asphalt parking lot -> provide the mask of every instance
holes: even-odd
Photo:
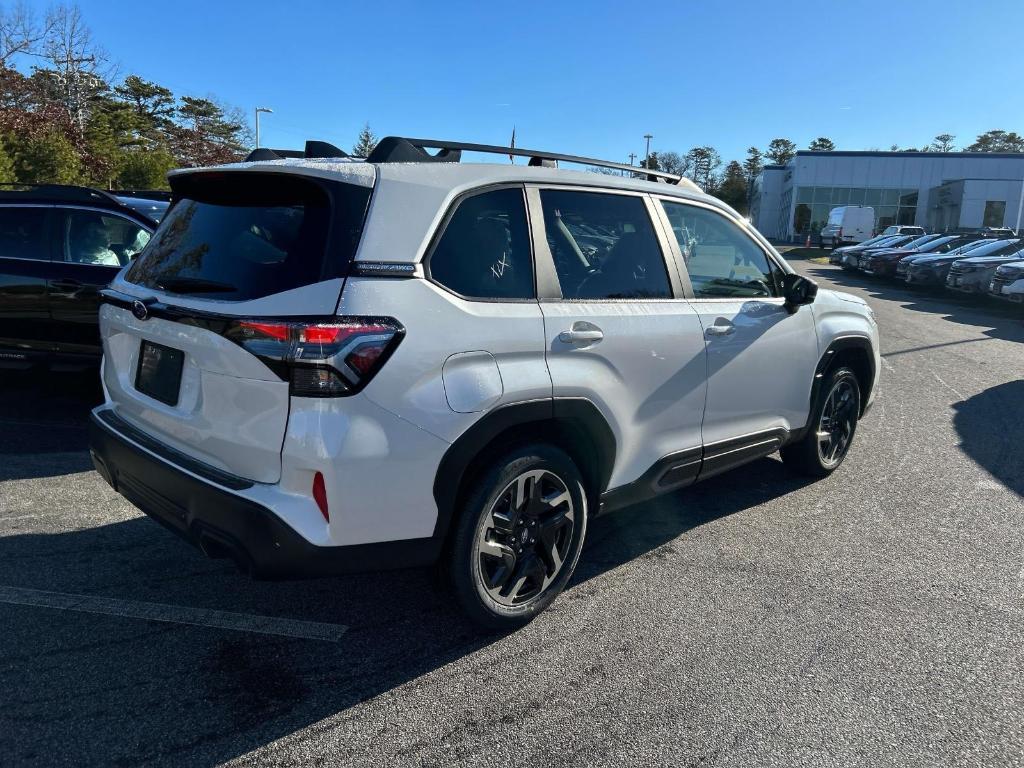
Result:
[[[253,582],[200,555],[134,510],[92,471],[86,448],[85,416],[99,394],[90,376],[0,374],[0,762],[4,765],[438,765],[1024,765],[1024,315],[1021,308],[907,289],[804,260],[794,264],[823,283],[866,296],[878,315],[885,359],[880,394],[844,467],[830,479],[812,484],[788,474],[774,456],[658,501],[594,521],[575,581],[548,612],[516,635],[480,636],[450,608],[428,572],[410,571],[291,583]]]

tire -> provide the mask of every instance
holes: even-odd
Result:
[[[856,376],[849,368],[839,367],[827,375],[824,386],[820,389],[808,421],[808,432],[798,441],[783,447],[780,452],[784,463],[793,470],[810,477],[823,478],[835,471],[845,459],[853,442],[860,413],[861,394]]]
[[[587,529],[587,494],[580,473],[568,454],[549,444],[529,444],[511,451],[484,470],[472,485],[458,519],[447,563],[450,584],[461,607],[472,620],[487,630],[511,631],[529,622],[555,600],[570,579],[578,561]]]

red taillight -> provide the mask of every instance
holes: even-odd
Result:
[[[251,321],[239,321],[238,326],[242,333],[250,338],[257,338],[261,337],[276,340],[285,341],[289,340],[290,328],[287,323],[278,323]]]
[[[252,353],[281,375],[289,379],[292,394],[300,396],[342,396],[355,393],[368,383],[405,334],[402,326],[391,318],[340,317],[326,322],[311,322],[250,319],[237,321],[225,330],[224,335]]]
[[[336,326],[321,326],[302,327],[299,331],[299,340],[306,343],[313,343],[328,344],[335,343],[343,332],[342,329]]]
[[[324,477],[320,471],[315,473],[312,485],[312,494],[315,501],[325,520],[329,523],[330,519]]]

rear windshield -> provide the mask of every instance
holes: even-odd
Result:
[[[177,198],[149,243],[125,276],[131,283],[171,293],[237,301],[254,299],[344,275],[358,244],[370,192],[367,188],[337,183],[323,183],[288,176],[248,173],[228,174],[197,174],[176,185]]]

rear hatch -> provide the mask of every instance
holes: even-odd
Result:
[[[294,327],[325,327],[334,317],[344,277],[360,239],[373,181],[369,174],[352,174],[351,184],[289,171],[217,170],[181,174],[171,177],[175,201],[143,253],[109,286],[100,315],[104,349],[103,379],[109,404],[122,419],[176,450],[219,469],[253,481],[271,483],[280,480],[281,454],[292,390],[287,361],[299,342]]]

